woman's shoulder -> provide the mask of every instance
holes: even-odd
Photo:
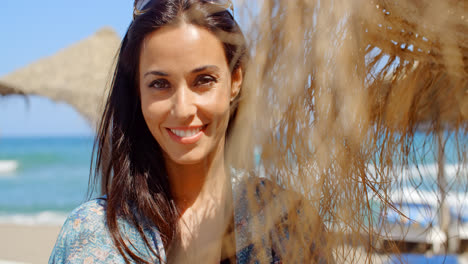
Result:
[[[237,184],[234,193],[236,198],[235,211],[235,221],[238,234],[239,233],[241,248],[240,256],[248,255],[250,256],[260,254],[260,250],[268,250],[263,253],[270,258],[273,263],[293,252],[297,253],[298,259],[307,260],[313,259],[313,263],[333,263],[333,259],[326,256],[325,242],[326,230],[314,204],[302,194],[281,185],[271,178],[255,177],[247,177]],[[269,241],[268,245],[252,245],[249,241]],[[288,250],[290,245],[298,245],[299,241],[303,244],[299,248]],[[255,234],[266,237],[254,239]],[[252,250],[258,252],[252,254]],[[309,247],[310,251],[304,250]]]
[[[282,186],[273,180],[265,177],[248,176],[243,179],[236,182],[234,186],[234,195],[238,203],[242,204],[249,201],[254,203],[259,210],[262,210],[266,206],[273,203],[274,205],[283,207],[284,211],[289,207],[297,208],[297,204],[302,202],[306,199],[303,195]]]
[[[84,234],[100,234],[106,232],[106,201],[105,196],[101,198],[97,198],[86,202],[82,204],[73,210],[67,218],[62,227],[61,234],[67,238],[80,237],[84,237]]]
[[[105,215],[106,207],[106,201],[103,197],[89,201],[82,204],[72,211],[64,223],[58,237],[50,258],[48,263],[80,263],[88,261],[93,261],[98,263],[109,262],[121,263],[118,258],[119,254],[115,254],[116,250],[113,245],[111,237],[106,227]]]
[[[72,211],[63,225],[48,263],[126,263],[113,241],[112,236],[108,228],[106,219],[107,201],[106,196],[91,200],[82,204]],[[119,231],[125,236],[126,240],[131,241],[131,249],[136,254],[144,258],[153,260],[156,259],[155,263],[158,263],[157,258],[154,254],[155,252],[164,258],[164,253],[162,241],[157,227],[148,227],[143,230],[144,235],[149,242],[152,250],[148,248],[144,238],[141,235],[137,228],[128,222],[122,219],[118,219]]]
[[[68,217],[65,224],[72,222],[74,229],[79,229],[83,228],[85,229],[94,228],[98,228],[102,227],[105,223],[105,219],[107,204],[107,200],[105,196],[99,198],[93,199],[82,204],[73,210]]]

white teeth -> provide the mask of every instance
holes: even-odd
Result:
[[[170,128],[171,132],[180,137],[191,137],[195,135],[201,131],[202,129],[202,127],[199,127],[199,128],[188,130],[181,130],[175,129],[171,129]]]

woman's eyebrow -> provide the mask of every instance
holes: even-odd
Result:
[[[197,68],[193,70],[192,69],[192,73],[196,73],[201,72],[206,70],[218,72],[220,71],[220,68],[218,66],[212,65],[208,65],[204,66]]]
[[[154,75],[166,77],[170,75],[164,72],[158,71],[148,71],[150,72],[146,72],[143,77],[146,77],[148,75]]]

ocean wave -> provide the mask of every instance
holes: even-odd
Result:
[[[0,160],[0,175],[5,174],[7,174],[15,171],[19,166],[18,162],[15,160]]]
[[[46,211],[32,214],[14,214],[0,213],[0,224],[11,224],[32,226],[41,225],[53,226],[62,225],[65,221],[69,213]]]

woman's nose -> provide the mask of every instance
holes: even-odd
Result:
[[[181,119],[185,119],[195,115],[196,113],[195,97],[193,93],[190,88],[184,85],[177,88],[174,94],[172,112],[174,116]]]

